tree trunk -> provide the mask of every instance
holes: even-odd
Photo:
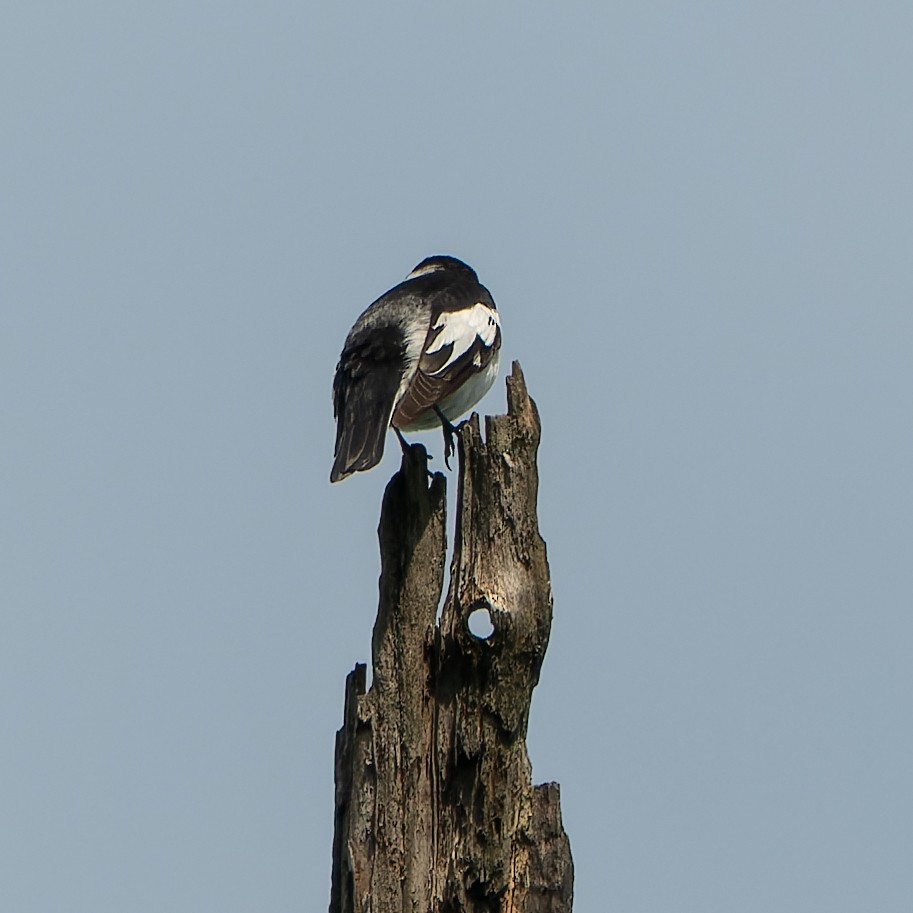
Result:
[[[553,602],[544,544],[537,523],[539,417],[517,362],[507,383],[509,414],[487,418],[485,442],[475,414],[459,431],[459,484],[455,541],[448,593],[439,623],[436,616],[444,579],[446,510],[445,478],[440,472],[429,478],[425,449],[414,444],[385,491],[379,530],[382,564],[379,607],[372,642],[373,682],[366,694],[364,665],[358,664],[346,680],[344,723],[337,735],[335,769],[335,825],[330,913],[571,913],[573,870],[569,843],[562,826],[558,784],[532,785],[525,740],[531,698],[548,643]],[[479,609],[487,610],[495,631],[486,639],[471,633],[467,618]]]

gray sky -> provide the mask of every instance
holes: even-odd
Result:
[[[107,3],[7,3],[0,32],[2,198],[0,205],[0,873],[5,909],[18,913],[306,911],[328,904],[332,819],[332,752],[347,671],[368,656],[379,566],[375,533],[382,490],[397,463],[395,445],[377,470],[331,487],[331,378],[345,334],[360,311],[429,253],[452,253],[474,265],[502,311],[505,364],[519,357],[542,415],[540,525],[548,543],[555,595],[553,638],[533,704],[529,742],[536,781],[558,779],[576,864],[576,910],[635,913],[908,912],[913,902],[913,483],[913,107],[910,2],[317,4],[298,1]],[[502,381],[482,406],[503,410]]]

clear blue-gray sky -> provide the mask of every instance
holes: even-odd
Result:
[[[358,313],[427,254],[452,253],[475,266],[503,313],[505,364],[519,357],[542,416],[540,525],[548,543],[556,602],[552,642],[534,700],[529,743],[536,781],[558,779],[575,858],[577,911],[908,913],[913,907],[913,92],[913,6],[908,2],[345,3],[47,2],[7,3],[0,28],[2,115],[0,230],[0,885],[9,913],[321,911],[328,901],[332,821],[332,754],[346,672],[368,656],[379,566],[375,535],[382,489],[397,463],[395,445],[377,470],[331,487],[331,376],[345,335]],[[503,410],[500,380],[482,407]]]

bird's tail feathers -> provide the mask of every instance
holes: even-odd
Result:
[[[374,396],[366,383],[355,385],[347,391],[341,414],[337,416],[337,432],[334,462],[330,477],[331,482],[340,481],[355,472],[370,469],[379,463],[383,455],[386,433],[389,427],[392,411],[392,397],[382,397],[389,402],[380,401],[374,390]]]

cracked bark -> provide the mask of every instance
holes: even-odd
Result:
[[[536,686],[549,635],[553,603],[546,555],[537,520],[539,417],[517,362],[507,383],[508,415],[487,417],[485,442],[475,415],[459,431],[459,480],[455,542],[448,593],[439,623],[436,616],[444,581],[446,502],[444,475],[428,475],[425,448],[414,444],[385,491],[379,529],[382,564],[379,607],[372,640],[373,683],[366,692],[365,666],[359,663],[346,680],[344,722],[337,735],[335,767],[335,825],[330,913],[571,913],[573,869],[568,839],[561,823],[559,787],[554,782],[533,787],[525,741],[532,690]],[[472,635],[466,620],[478,608],[487,609],[495,630],[487,640]]]

